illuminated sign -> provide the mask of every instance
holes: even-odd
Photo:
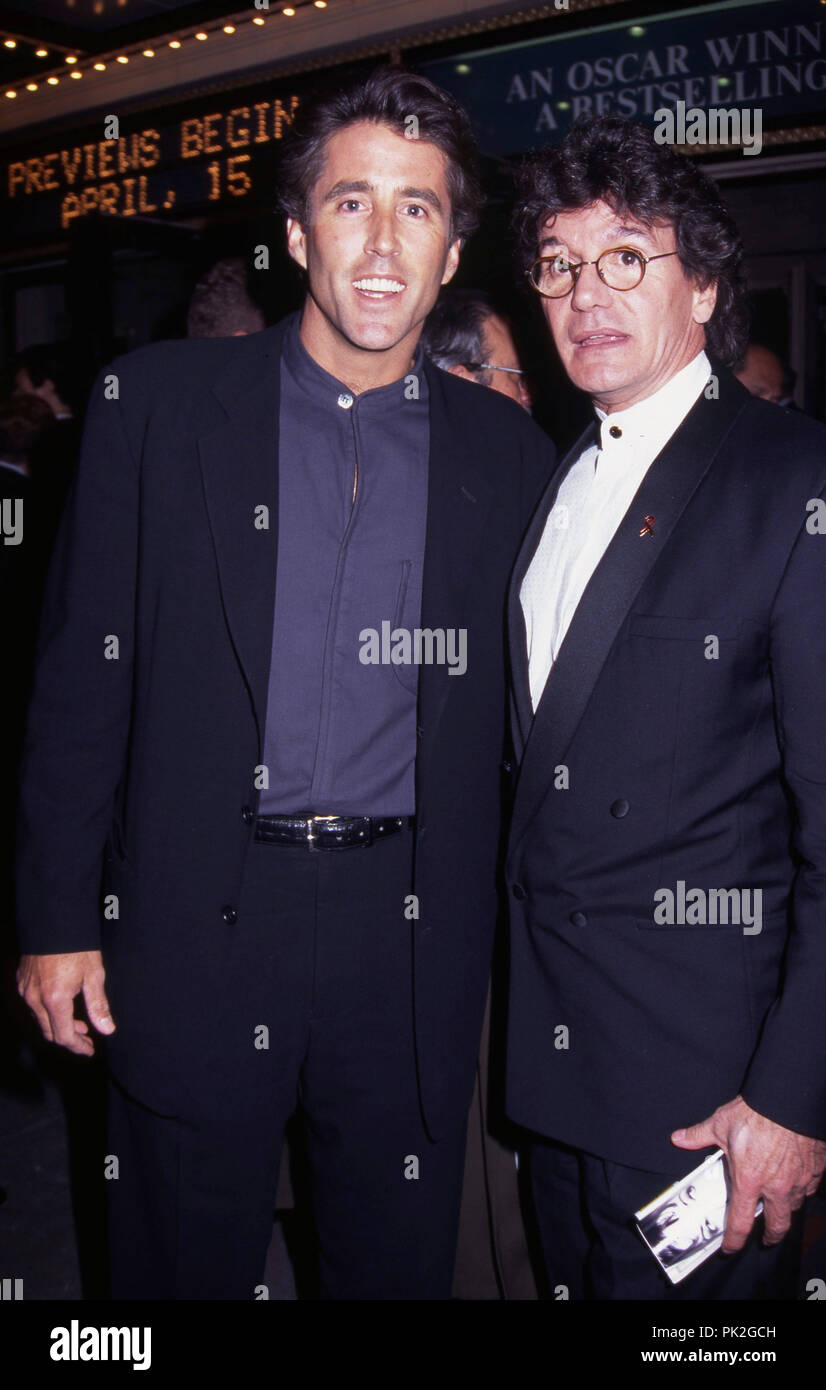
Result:
[[[438,85],[450,91],[467,109],[484,153],[507,157],[561,138],[577,117],[610,114],[654,123],[657,110],[686,108],[760,108],[763,121],[822,115],[826,90],[826,7],[817,0],[732,0],[725,4],[598,26],[426,63],[420,69]]]
[[[97,125],[60,142],[46,139],[25,150],[3,151],[3,240],[7,245],[68,231],[80,219],[99,213],[128,218],[183,218],[247,200],[253,212],[275,206],[275,155],[300,101],[296,93],[273,95],[264,91],[252,95],[235,93],[221,102],[214,99],[181,107],[175,120],[156,112],[145,118],[101,115]]]

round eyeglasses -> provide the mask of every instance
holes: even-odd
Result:
[[[605,250],[596,260],[573,263],[562,253],[552,256],[538,258],[526,273],[533,287],[544,297],[561,298],[571,293],[585,265],[596,265],[598,275],[609,288],[625,291],[635,288],[642,280],[649,262],[679,253],[675,251],[649,256],[627,245]]]

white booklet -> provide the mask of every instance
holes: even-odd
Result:
[[[639,1233],[671,1283],[677,1284],[721,1247],[724,1234],[730,1189],[730,1181],[724,1152],[720,1149],[710,1155],[693,1171],[672,1185],[635,1214]],[[763,1205],[760,1201],[754,1215],[762,1213]]]

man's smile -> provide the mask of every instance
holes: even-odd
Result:
[[[370,299],[389,299],[401,294],[406,288],[406,283],[393,277],[385,277],[374,276],[370,277],[363,277],[352,282],[353,286],[358,293]]]

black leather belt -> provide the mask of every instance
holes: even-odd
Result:
[[[327,816],[314,815],[308,817],[279,815],[256,817],[255,839],[273,844],[286,845],[304,844],[310,851],[370,846],[375,840],[397,833],[413,824],[413,817]]]

